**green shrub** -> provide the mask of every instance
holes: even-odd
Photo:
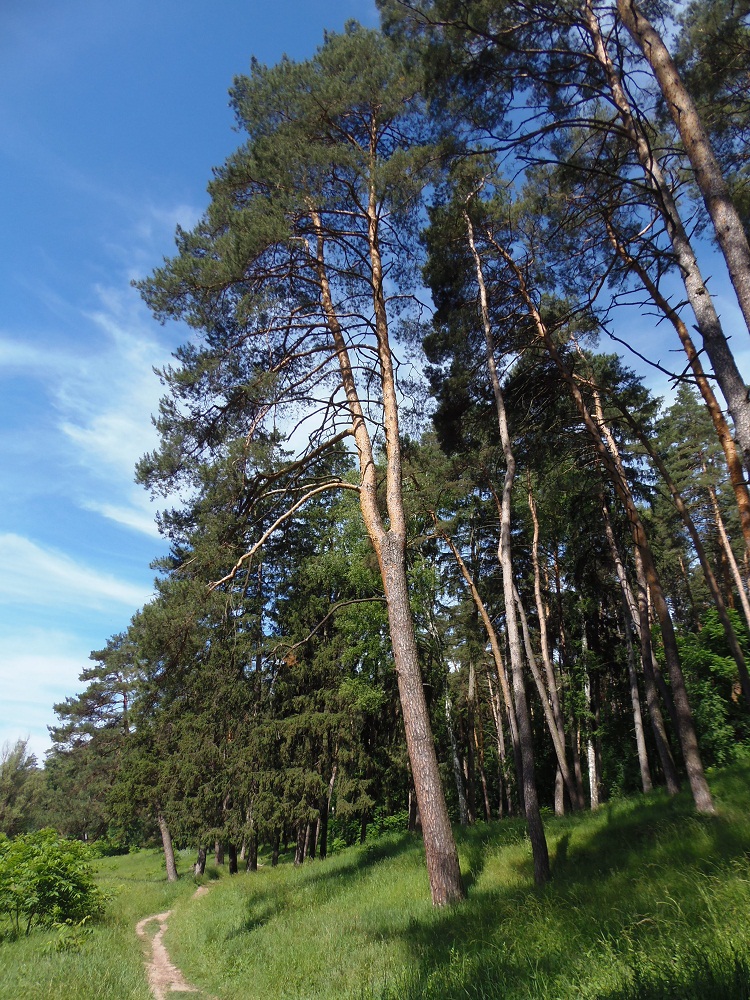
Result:
[[[89,860],[90,856],[88,848],[79,842],[63,840],[54,830],[47,829],[12,839],[0,836],[0,915],[8,920],[13,931],[18,934],[24,925],[26,935],[35,925],[46,926],[76,924],[101,915],[106,898],[95,883]]]

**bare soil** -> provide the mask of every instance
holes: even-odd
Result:
[[[198,988],[187,982],[181,972],[171,961],[163,941],[171,911],[148,916],[139,921],[136,927],[136,934],[149,944],[149,953],[145,963],[150,987],[155,1000],[168,1000],[171,993],[199,993]],[[201,886],[195,892],[193,898],[201,896],[209,891],[208,886]],[[156,933],[151,936],[149,925],[158,922]]]

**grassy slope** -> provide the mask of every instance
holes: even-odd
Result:
[[[459,849],[470,892],[466,904],[439,912],[430,907],[420,844],[408,836],[389,838],[295,870],[288,865],[220,881],[205,898],[179,901],[166,938],[169,951],[191,981],[225,1000],[357,998],[556,998],[608,998],[613,999],[750,997],[750,768],[735,768],[712,777],[720,815],[713,818],[697,818],[685,793],[670,803],[662,795],[604,806],[598,813],[546,823],[555,877],[543,892],[533,889],[530,851],[519,821],[480,825],[459,835]]]
[[[45,949],[55,936],[37,932],[27,939],[0,942],[0,1000],[149,1000],[141,948],[133,930],[139,917],[174,908],[165,943],[188,979],[222,1000],[347,1000],[455,1000],[459,998],[649,1000],[733,1000],[750,996],[750,765],[713,775],[712,785],[721,814],[713,818],[696,818],[686,794],[669,803],[662,795],[604,806],[598,813],[546,822],[555,877],[544,891],[534,890],[529,849],[520,820],[482,825],[459,833],[460,858],[470,892],[466,903],[438,912],[430,906],[421,846],[415,838],[396,835],[296,870],[290,864],[216,881],[208,895],[192,900],[195,883],[189,875],[172,887],[165,882],[161,855],[147,852],[98,862],[105,888],[119,888],[106,924],[95,927],[79,952],[59,953]]]

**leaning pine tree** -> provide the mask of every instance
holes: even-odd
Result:
[[[392,324],[403,308],[418,203],[434,153],[420,104],[418,83],[384,38],[351,23],[342,35],[328,35],[314,58],[301,64],[286,60],[269,69],[254,62],[249,76],[236,79],[231,99],[246,142],[215,175],[207,214],[192,232],[178,232],[178,254],[140,286],[156,317],[184,319],[203,333],[202,347],[182,349],[182,369],[164,374],[178,400],[162,404],[163,462],[166,470],[179,468],[181,448],[215,446],[214,430],[223,424],[243,433],[249,441],[269,409],[293,415],[310,437],[292,467],[298,471],[296,490],[287,491],[277,519],[214,585],[223,586],[248,567],[264,540],[309,499],[331,489],[356,488],[364,523],[378,559],[385,595],[408,750],[421,817],[432,898],[438,906],[464,897],[457,854],[444,798],[420,671],[406,576],[406,520],[403,501],[396,372],[391,346]],[[359,485],[319,474],[318,458],[346,437],[352,438],[359,463]],[[385,491],[381,507],[373,434],[385,459]],[[202,421],[207,433],[192,437],[183,419],[185,411]]]

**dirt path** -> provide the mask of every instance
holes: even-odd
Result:
[[[171,962],[163,940],[171,910],[161,913],[148,916],[139,921],[136,927],[136,934],[150,944],[150,952],[146,964],[149,984],[155,1000],[168,1000],[170,993],[199,993],[198,988],[187,982],[178,968]],[[194,894],[193,898],[200,897],[209,891],[208,886],[200,886]],[[153,922],[158,922],[158,929],[151,939],[147,926]]]

